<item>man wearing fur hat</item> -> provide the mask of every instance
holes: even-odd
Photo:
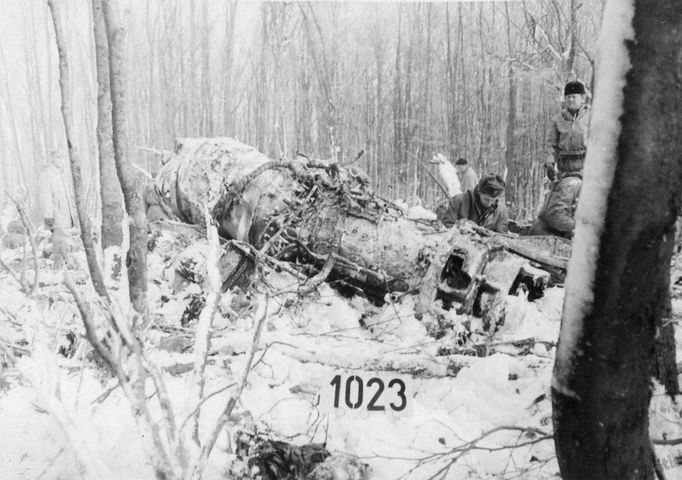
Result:
[[[586,90],[584,84],[579,81],[567,82],[564,88],[565,107],[552,121],[548,132],[547,155],[545,161],[547,177],[553,184],[551,190],[546,196],[538,216],[529,233],[533,235],[552,235],[571,239],[575,225],[574,215],[582,184],[582,175],[590,117],[590,107],[586,103]]]
[[[557,169],[560,176],[565,173],[572,172],[582,172],[586,149],[590,117],[590,107],[586,102],[586,87],[581,81],[572,81],[567,83],[564,88],[564,101],[565,105],[561,112],[553,118],[547,133],[547,150],[545,161],[547,177],[553,182],[556,178]]]
[[[504,201],[505,181],[498,175],[488,174],[481,178],[478,184],[473,190],[469,190],[454,196],[450,199],[445,210],[437,212],[438,218],[448,227],[453,225],[457,220],[467,219],[490,230],[498,232],[508,232],[508,213]]]

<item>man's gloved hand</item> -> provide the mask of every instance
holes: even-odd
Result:
[[[555,181],[557,176],[557,172],[555,166],[551,163],[547,163],[546,165],[545,163],[546,174],[547,178],[551,181]]]

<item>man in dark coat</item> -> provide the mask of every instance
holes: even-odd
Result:
[[[504,233],[508,232],[508,213],[504,201],[505,182],[499,175],[488,174],[482,178],[474,189],[459,194],[452,197],[443,211],[437,212],[438,218],[448,227],[453,225],[457,220],[467,219],[490,230]]]

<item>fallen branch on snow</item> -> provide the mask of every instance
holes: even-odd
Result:
[[[475,439],[452,448],[448,452],[436,453],[420,458],[415,466],[405,475],[401,478],[405,477],[417,469],[428,464],[438,462],[445,459],[449,459],[448,463],[427,479],[433,480],[445,478],[450,469],[459,459],[467,453],[474,450],[481,450],[491,452],[505,450],[509,450],[542,442],[548,440],[553,440],[553,435],[533,427],[505,426],[500,426],[484,432]],[[526,435],[530,438],[525,441],[511,445],[503,445],[494,447],[480,446],[479,443],[485,439],[499,432],[504,431],[516,431],[521,432],[521,435]]]
[[[458,355],[452,355],[437,357],[427,357],[422,354],[386,354],[376,357],[363,356],[357,352],[347,355],[330,352],[326,359],[318,352],[312,352],[296,348],[295,350],[283,353],[289,357],[302,363],[315,363],[331,367],[336,369],[347,370],[389,371],[421,377],[454,377],[461,369],[470,365],[475,362],[477,357]]]

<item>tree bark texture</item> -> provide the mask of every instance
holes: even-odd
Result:
[[[71,97],[69,89],[69,66],[65,44],[65,37],[62,25],[61,11],[57,1],[49,0],[48,2],[55,31],[55,36],[59,58],[59,68],[60,76],[59,81],[62,98],[61,103],[61,110],[63,119],[75,193],[76,207],[80,228],[80,235],[85,249],[86,257],[94,288],[101,297],[105,299],[109,298],[101,271],[98,263],[93,234],[92,224],[86,210],[86,198],[81,169],[81,163],[73,138],[74,121],[71,106]]]
[[[104,19],[106,27],[109,49],[110,88],[112,101],[113,142],[116,167],[124,198],[126,210],[130,218],[129,222],[130,242],[126,262],[128,270],[129,294],[133,309],[146,320],[147,314],[147,271],[146,267],[147,249],[147,221],[141,186],[138,181],[129,154],[127,106],[127,88],[124,52],[124,31],[120,24],[117,8],[117,0],[103,0]]]
[[[98,88],[97,103],[98,118],[97,123],[97,134],[101,193],[102,225],[102,249],[111,246],[121,246],[123,242],[123,235],[122,226],[123,212],[122,203],[123,199],[120,184],[117,176],[112,139],[112,127],[109,67],[108,57],[109,53],[103,14],[102,0],[92,0],[93,22],[96,53],[97,79]]]
[[[561,334],[553,378],[553,397],[555,442],[563,480],[606,479],[650,479],[654,478],[653,455],[648,433],[648,408],[651,395],[651,378],[657,376],[672,394],[678,393],[672,326],[663,326],[663,321],[669,314],[669,271],[682,177],[680,124],[682,97],[679,81],[682,65],[682,4],[673,1],[637,0],[634,4],[634,41],[619,40],[621,48],[627,47],[631,68],[627,74],[623,93],[621,127],[613,153],[613,183],[606,193],[603,228],[596,227],[597,251],[592,283],[573,270],[580,260],[570,259]],[[602,51],[597,69],[595,110],[600,109],[599,98],[621,86],[608,80],[606,69],[614,69],[613,51]],[[580,204],[573,256],[590,255],[580,242],[595,225],[585,207],[595,207]],[[590,142],[581,202],[590,202],[593,183],[608,184],[609,178],[590,179],[591,160],[600,160],[594,150],[590,153]],[[615,3],[605,13],[606,22],[627,20],[629,6]],[[588,301],[581,303],[579,287],[574,284],[575,279],[593,285]],[[594,116],[592,130],[597,137],[605,132],[604,124]]]

